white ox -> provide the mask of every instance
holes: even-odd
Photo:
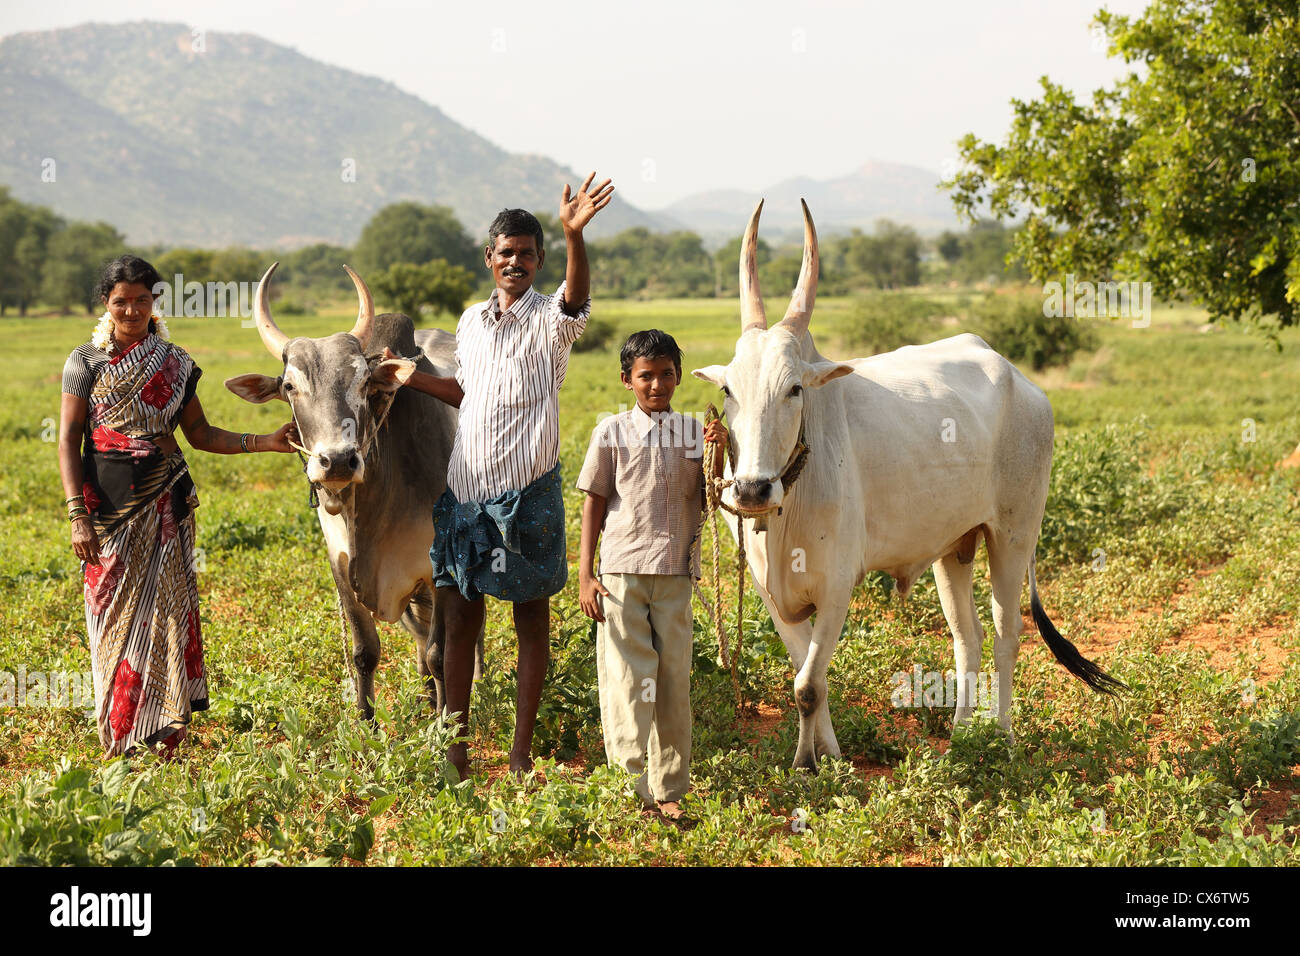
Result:
[[[695,370],[693,374],[722,388],[735,456],[734,483],[723,492],[723,503],[745,514],[748,568],[795,666],[794,694],[801,718],[794,767],[815,768],[818,757],[840,755],[827,704],[826,673],[847,615],[852,590],[870,570],[891,574],[904,596],[927,567],[933,566],[942,608],[953,634],[957,676],[956,723],[973,717],[972,675],[979,670],[983,634],[972,592],[972,562],[980,535],[986,543],[992,583],[999,724],[1009,732],[1013,673],[1022,628],[1021,595],[1028,574],[1034,622],[1058,661],[1096,690],[1109,693],[1122,685],[1085,658],[1054,628],[1038,600],[1033,561],[1048,490],[1053,444],[1053,413],[1046,395],[976,335],[965,334],[864,359],[836,362],[819,355],[808,329],[818,277],[818,239],[805,203],[805,246],[800,278],[784,320],[769,330],[758,286],[755,259],[760,202],[746,230],[740,260],[741,332],[731,364]],[[785,489],[781,477],[795,458],[802,427],[809,453],[795,486]],[[767,532],[754,533],[754,518],[761,518]],[[738,519],[726,516],[734,535]]]

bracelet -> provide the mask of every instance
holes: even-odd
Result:
[[[248,453],[249,449],[247,445],[247,440],[249,436],[249,433],[242,433],[240,437],[240,442],[241,448],[244,453]]]
[[[251,436],[252,438],[252,451],[257,453],[257,442],[256,440],[258,436],[255,434]]]
[[[84,509],[80,509],[69,512],[68,519],[71,523],[82,518],[89,518],[90,516],[89,512]]]
[[[70,504],[75,501],[84,501],[84,494],[79,494],[65,499],[65,504]]]

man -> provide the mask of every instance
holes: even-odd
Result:
[[[436,540],[431,555],[435,587],[444,588],[445,625],[444,678],[448,711],[459,713],[460,732],[466,733],[476,638],[484,622],[484,593],[511,602],[519,649],[515,731],[509,766],[515,774],[530,771],[532,738],[549,652],[549,597],[563,588],[567,575],[563,507],[559,474],[558,391],[566,375],[570,349],[585,328],[590,309],[588,263],[582,231],[593,216],[610,202],[614,188],[608,178],[592,191],[593,171],[574,196],[566,184],[559,212],[568,254],[566,278],[552,297],[531,288],[546,256],[539,222],[526,210],[503,210],[491,225],[483,258],[497,285],[489,300],[467,308],[456,327],[458,370],[454,379],[414,372],[406,384],[460,408],[459,424],[449,464],[448,488],[435,507]],[[469,775],[466,744],[458,743],[447,754],[463,780]]]

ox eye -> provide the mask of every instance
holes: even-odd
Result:
[[[797,384],[791,388],[789,395],[791,398],[801,395],[802,391],[802,386]]]
[[[294,390],[294,386],[289,382],[284,382],[282,387],[286,393],[292,392]]]
[[[723,385],[721,390],[725,396],[729,398],[732,397],[729,388],[725,385]]]

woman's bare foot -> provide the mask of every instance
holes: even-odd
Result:
[[[157,748],[159,759],[165,762],[171,762],[178,758],[180,745],[187,737],[187,727],[182,727],[158,743]]]

